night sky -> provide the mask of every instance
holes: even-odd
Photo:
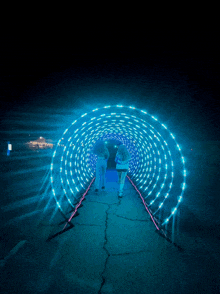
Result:
[[[1,57],[1,115],[3,136],[8,139],[14,139],[16,133],[30,133],[36,138],[40,136],[40,121],[50,129],[55,131],[46,137],[56,140],[64,129],[75,119],[85,112],[91,111],[94,107],[103,106],[107,104],[119,104],[130,105],[146,110],[151,114],[157,116],[160,121],[167,124],[170,130],[178,136],[179,142],[188,145],[194,141],[220,140],[219,119],[219,62],[217,41],[208,36],[197,35],[193,34],[176,36],[176,37],[161,35],[156,38],[128,39],[119,43],[110,38],[107,42],[97,41],[92,38],[83,42],[71,38],[72,42],[56,39],[46,41],[33,38],[29,40],[16,38],[16,34],[3,46]],[[23,125],[29,125],[29,130],[17,122],[23,120]],[[31,124],[34,117],[35,125]],[[39,122],[37,128],[35,122]]]

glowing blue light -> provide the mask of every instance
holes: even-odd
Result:
[[[175,208],[172,210],[172,214],[174,214],[176,212],[177,208]]]
[[[176,198],[171,190],[175,171],[177,176],[181,175],[183,179],[184,184],[181,184],[182,192],[181,197],[185,188],[185,178],[186,172],[183,165],[182,171],[178,172],[179,164],[178,160],[185,162],[180,152],[180,146],[169,137],[175,138],[167,129],[166,125],[160,124],[157,131],[150,123],[152,118],[157,121],[156,117],[149,115],[146,111],[134,109],[136,107],[124,107],[126,113],[120,113],[121,104],[114,106],[106,106],[101,109],[95,109],[89,114],[85,114],[80,117],[78,121],[73,122],[76,126],[66,129],[62,139],[64,143],[61,144],[61,138],[58,143],[59,148],[55,150],[52,157],[57,167],[57,160],[59,161],[60,167],[59,181],[61,181],[63,191],[69,203],[69,195],[82,191],[95,175],[95,168],[97,157],[92,154],[92,149],[97,140],[103,140],[107,145],[107,140],[118,140],[129,148],[132,158],[129,171],[138,185],[137,187],[149,192],[145,194],[149,199],[149,203],[154,204],[154,214],[159,209],[166,211],[163,215],[168,221],[173,214],[167,206],[173,203],[173,196],[177,202],[176,209],[183,198]],[[57,173],[51,164],[51,182],[54,192],[53,182],[58,183]],[[58,193],[53,192],[55,200],[61,199]],[[105,110],[104,109],[111,107],[112,112],[110,116]],[[66,135],[68,129],[68,134],[75,132],[75,137],[70,137]],[[169,188],[168,193],[165,194],[160,191],[165,188]],[[140,117],[140,113],[145,114],[146,121]],[[176,168],[174,170],[173,158],[177,161]],[[155,199],[159,197],[163,201],[159,204]],[[165,201],[169,194],[172,201]],[[62,178],[62,166],[66,176]],[[178,148],[172,148],[172,157],[170,150],[171,145]],[[91,117],[96,110],[97,117]],[[74,161],[69,162],[68,159],[73,157]],[[163,131],[160,135],[159,131],[159,127]],[[66,141],[71,142],[64,146]],[[82,119],[87,115],[86,121]],[[117,144],[113,146],[117,149]],[[170,216],[165,215],[170,212]],[[97,124],[94,123],[97,119]]]

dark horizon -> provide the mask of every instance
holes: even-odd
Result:
[[[133,47],[112,45],[108,47],[100,46],[87,47],[61,48],[55,49],[52,44],[22,47],[15,49],[9,49],[2,55],[1,66],[2,70],[1,77],[1,117],[4,122],[17,113],[42,113],[42,117],[56,113],[61,113],[69,118],[72,113],[92,110],[93,105],[101,105],[105,102],[109,104],[109,98],[112,104],[122,103],[146,110],[153,115],[157,115],[165,123],[170,123],[170,127],[175,129],[175,125],[179,123],[180,131],[186,139],[201,141],[220,139],[219,118],[220,103],[219,98],[219,62],[215,53],[210,48],[206,42],[206,47],[199,51],[199,47],[203,43],[195,43],[191,46],[178,46],[174,43],[144,45],[140,43]]]

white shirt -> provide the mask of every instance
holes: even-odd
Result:
[[[115,160],[117,164],[116,165],[116,169],[124,169],[128,170],[129,168],[129,162],[131,158],[130,158],[127,160],[123,161],[121,160],[119,155],[118,154],[117,152]]]

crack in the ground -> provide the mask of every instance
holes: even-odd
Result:
[[[106,247],[107,242],[108,242],[107,238],[107,234],[108,220],[108,211],[110,208],[110,204],[109,204],[107,209],[106,212],[105,228],[105,239],[104,243],[103,248],[106,252],[107,253],[107,257],[105,263],[103,271],[101,275],[102,279],[102,281],[98,294],[101,294],[101,290],[104,284],[105,284],[105,280],[104,276],[103,276],[106,269],[107,263],[110,256],[110,254]]]
[[[132,252],[118,253],[119,254],[115,253],[117,254],[111,254],[111,256],[120,256],[124,255],[137,254],[142,253],[151,252],[151,250],[140,250],[142,251]]]
[[[144,220],[132,219],[122,216],[112,213],[114,215],[121,218],[132,221],[139,221],[143,222],[147,222],[150,220]]]
[[[88,201],[91,202],[100,203],[108,205],[108,207],[106,211],[105,230],[105,239],[104,243],[103,248],[107,254],[107,256],[102,273],[101,272],[102,281],[98,294],[101,294],[101,291],[105,283],[105,279],[104,274],[106,270],[108,260],[111,255],[114,256],[118,256],[132,254],[137,254],[145,252],[149,252],[148,250],[144,250],[136,252],[130,252],[115,254],[110,254],[106,247],[107,241],[108,243],[107,234],[108,222],[109,214],[108,214],[110,209],[112,205],[117,204],[118,207],[121,203],[122,197],[118,197],[118,201],[119,200],[117,203],[113,203],[109,204],[96,201]],[[143,220],[131,219],[121,216],[118,215],[114,213],[110,213],[112,214],[125,219],[133,221],[139,221],[146,222],[149,220]]]

